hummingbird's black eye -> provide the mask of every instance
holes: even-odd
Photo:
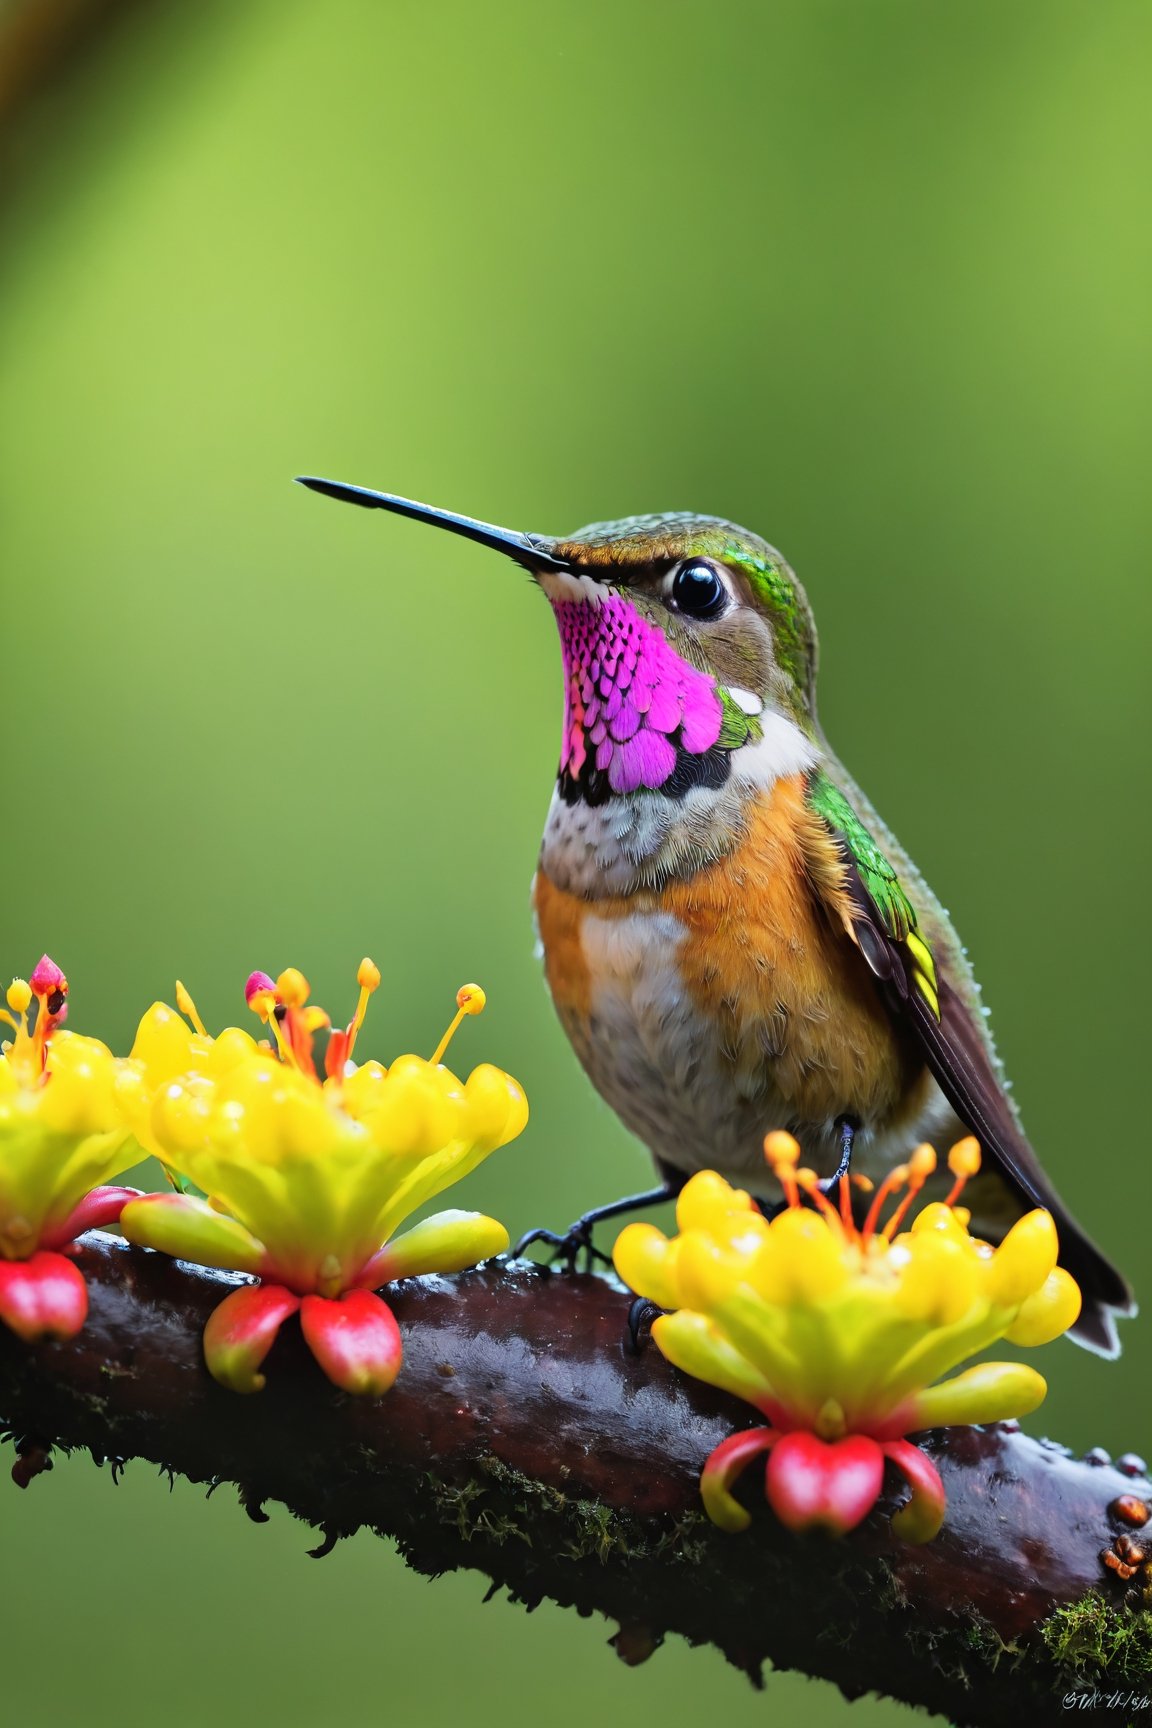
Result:
[[[670,592],[671,600],[678,610],[691,617],[705,619],[715,618],[723,611],[727,601],[727,590],[716,570],[707,562],[696,560],[683,564],[674,574]]]

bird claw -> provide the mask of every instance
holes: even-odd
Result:
[[[650,1329],[653,1320],[666,1312],[656,1304],[643,1297],[636,1297],[630,1305],[627,1320],[627,1332],[632,1354],[640,1355],[644,1346],[642,1334],[646,1326]]]
[[[819,1182],[818,1186],[827,1199],[834,1205],[838,1202],[841,1183],[849,1180],[855,1138],[858,1131],[858,1125],[852,1118],[844,1117],[837,1124],[841,1139],[841,1151],[839,1164],[832,1176]]]
[[[549,1271],[560,1262],[564,1273],[571,1274],[577,1272],[580,1254],[586,1255],[585,1270],[591,1271],[596,1263],[611,1267],[611,1258],[595,1247],[591,1237],[595,1218],[583,1217],[574,1222],[565,1233],[560,1233],[541,1227],[531,1230],[521,1237],[512,1250],[512,1258],[522,1258],[527,1248],[535,1242],[542,1242],[554,1250],[546,1266]]]
[[[590,1272],[597,1263],[611,1269],[612,1258],[595,1247],[592,1238],[593,1229],[599,1223],[673,1199],[678,1190],[666,1181],[658,1188],[631,1195],[583,1214],[562,1234],[543,1228],[532,1229],[519,1239],[512,1251],[512,1258],[520,1258],[527,1247],[536,1242],[543,1242],[554,1249],[549,1266],[563,1261],[563,1270],[570,1274],[577,1270],[580,1255],[585,1254],[585,1269]]]

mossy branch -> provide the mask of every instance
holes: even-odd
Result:
[[[669,1631],[718,1648],[756,1679],[764,1661],[831,1679],[850,1697],[872,1690],[926,1706],[961,1725],[1040,1724],[1062,1720],[1094,1690],[1095,1720],[1127,1721],[1152,1686],[1152,1641],[1142,1561],[1127,1579],[1101,1561],[1119,1538],[1141,1546],[1132,1502],[1152,1498],[1138,1460],[1071,1459],[1063,1449],[1025,1437],[1012,1426],[940,1431],[924,1440],[947,1485],[949,1512],[940,1537],[918,1549],[896,1542],[887,1526],[900,1487],[845,1541],[788,1535],[751,1491],[752,1530],[735,1538],[715,1530],[700,1513],[698,1473],[710,1450],[748,1415],[743,1406],[674,1372],[651,1345],[636,1355],[626,1341],[627,1295],[604,1278],[550,1276],[522,1265],[494,1266],[460,1278],[411,1281],[388,1292],[404,1336],[405,1366],[384,1400],[358,1400],[333,1391],[289,1326],[269,1358],[266,1390],[247,1399],[220,1389],[204,1370],[199,1339],[208,1314],[235,1279],[190,1269],[94,1232],[79,1247],[92,1298],[89,1323],[75,1341],[32,1349],[0,1334],[0,1414],[18,1442],[17,1480],[29,1480],[50,1444],[116,1459],[144,1458],[198,1482],[235,1482],[251,1516],[272,1499],[324,1532],[317,1554],[362,1526],[396,1538],[409,1563],[428,1574],[472,1566],[529,1605],[547,1598],[617,1620],[616,1651],[629,1663],[644,1659]]]

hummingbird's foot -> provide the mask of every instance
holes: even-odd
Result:
[[[562,1235],[543,1227],[530,1230],[513,1246],[512,1257],[518,1259],[533,1242],[543,1242],[554,1249],[550,1265],[560,1262],[565,1273],[574,1273],[577,1269],[580,1255],[585,1254],[585,1269],[590,1271],[596,1262],[610,1268],[612,1259],[594,1246],[591,1233],[597,1224],[630,1212],[644,1209],[673,1199],[678,1189],[667,1182],[658,1188],[630,1196],[583,1214]]]
[[[610,1257],[596,1248],[591,1238],[591,1224],[584,1218],[577,1220],[565,1233],[558,1233],[543,1227],[534,1228],[521,1237],[511,1250],[511,1259],[524,1258],[525,1250],[535,1242],[543,1242],[553,1250],[548,1263],[549,1268],[561,1263],[562,1271],[571,1274],[577,1270],[580,1254],[585,1254],[585,1270],[591,1271],[596,1262],[610,1267]]]
[[[841,1183],[849,1178],[855,1138],[860,1125],[855,1119],[846,1116],[839,1119],[836,1125],[840,1131],[841,1149],[839,1165],[833,1175],[825,1181],[820,1183],[821,1190],[829,1200],[835,1203],[838,1197]]]
[[[643,1333],[646,1328],[650,1330],[652,1321],[666,1311],[644,1297],[637,1297],[630,1306],[627,1321],[627,1333],[632,1353],[638,1355],[642,1352],[644,1346]]]

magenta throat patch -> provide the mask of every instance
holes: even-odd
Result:
[[[624,599],[608,595],[599,603],[559,600],[552,602],[561,637],[565,674],[565,712],[560,771],[579,781],[589,765],[606,774],[612,791],[619,793],[662,787],[676,769],[678,749],[699,755],[716,745],[722,727],[722,706],[712,679],[679,657],[661,632]]]

